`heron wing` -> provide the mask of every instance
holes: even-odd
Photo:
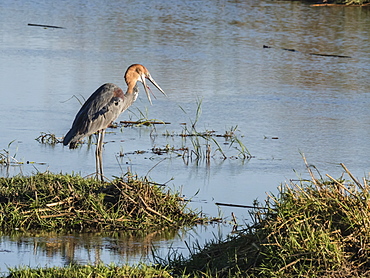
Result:
[[[66,135],[63,143],[66,145],[71,142],[76,142],[84,137],[92,134],[99,130],[104,129],[121,114],[124,97],[122,90],[117,86],[111,83],[107,83],[98,88],[86,101],[77,114],[74,121],[71,129]]]

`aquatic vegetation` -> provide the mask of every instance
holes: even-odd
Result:
[[[196,160],[205,159],[208,163],[211,157],[215,157],[218,152],[222,159],[232,158],[227,156],[225,151],[221,146],[222,142],[217,141],[220,138],[224,138],[225,142],[222,144],[227,144],[230,149],[233,145],[238,152],[236,156],[232,155],[233,158],[237,157],[244,159],[249,159],[253,157],[241,140],[237,134],[238,128],[237,126],[231,128],[223,133],[218,133],[213,130],[198,131],[197,124],[200,118],[202,111],[202,99],[197,99],[197,106],[194,120],[189,117],[190,124],[182,123],[183,128],[180,134],[178,134],[168,131],[161,135],[168,137],[172,137],[179,136],[185,140],[190,138],[191,147],[182,147],[183,151],[182,157],[186,159],[187,163],[190,160]],[[180,107],[183,112],[186,113],[184,109]]]
[[[173,193],[161,186],[146,179],[141,179],[128,173],[124,178],[117,178],[110,182],[100,182],[92,178],[83,178],[77,175],[67,175],[47,173],[39,173],[29,177],[19,176],[8,178],[0,177],[0,227],[4,230],[10,231],[15,230],[31,230],[35,229],[50,230],[92,231],[103,230],[131,230],[154,229],[171,227],[175,228],[187,225],[192,225],[205,221],[199,214],[186,208],[186,203],[177,193]]]
[[[16,149],[15,154],[11,155],[11,153],[10,149],[15,140],[12,140],[8,145],[6,149],[0,150],[0,165],[4,165],[7,166],[23,164],[22,162],[21,162],[16,159],[17,150]]]
[[[220,158],[225,160],[229,158],[236,159],[252,159],[252,155],[242,141],[240,133],[237,125],[230,128],[220,133],[213,130],[208,130],[200,131],[197,127],[202,111],[202,100],[198,99],[196,105],[195,118],[189,117],[189,124],[185,123],[181,123],[182,128],[181,132],[170,131],[166,130],[162,135],[164,137],[176,137],[181,138],[180,146],[171,146],[167,143],[164,147],[153,146],[149,149],[145,150],[137,150],[133,152],[125,153],[119,150],[119,156],[124,156],[128,154],[142,154],[150,152],[157,155],[173,154],[177,157],[182,157],[187,165],[190,161],[196,161],[205,160],[209,163],[211,158],[215,158],[218,153]],[[151,127],[153,131],[149,132],[151,137],[156,137],[156,125],[170,125],[170,122],[149,118],[147,109],[145,112],[138,109],[138,114],[129,111],[139,119],[135,121],[131,119],[127,121],[114,122],[109,125],[110,130],[121,129],[128,127],[132,128]],[[39,143],[54,146],[55,144],[62,143],[62,139],[51,133],[42,132],[36,139]],[[92,136],[89,136],[86,141],[87,145],[93,144]],[[230,150],[237,151],[230,154],[226,152]],[[180,108],[186,115],[187,113],[181,106]],[[221,145],[228,145],[227,150]]]
[[[118,123],[124,127],[138,127],[143,125],[145,126],[149,126],[162,124],[165,125],[170,124],[170,122],[158,121],[160,120],[152,119],[138,119],[140,120],[132,121],[121,121]],[[116,124],[115,128],[116,128],[120,125]],[[111,125],[110,127],[112,127]]]
[[[49,133],[41,132],[40,136],[34,139],[39,142],[39,143],[51,145],[53,146],[58,143],[62,143],[62,138],[58,138],[55,134]]]
[[[164,125],[171,124],[170,122],[166,122],[161,120],[149,118],[148,113],[149,115],[147,108],[146,108],[145,112],[144,112],[137,108],[139,114],[137,114],[131,110],[128,110],[138,119],[134,121],[134,120],[131,119],[127,121],[120,121],[119,124],[116,124],[116,127],[122,127],[120,128],[129,127],[134,127],[147,126]]]

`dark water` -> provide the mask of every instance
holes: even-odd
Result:
[[[251,205],[254,199],[264,201],[266,192],[276,193],[279,184],[306,174],[301,153],[322,172],[337,176],[343,172],[338,163],[343,163],[359,178],[369,173],[370,135],[370,9],[355,7],[313,7],[301,2],[256,0],[234,1],[108,1],[73,1],[4,1],[0,2],[0,92],[1,100],[0,119],[0,149],[7,149],[18,161],[35,163],[0,168],[0,175],[30,174],[40,171],[88,174],[94,173],[94,150],[85,146],[72,151],[58,143],[55,147],[38,143],[35,139],[42,131],[62,137],[68,130],[80,105],[74,95],[81,99],[86,98],[103,83],[112,82],[125,88],[122,76],[131,63],[143,63],[166,92],[168,99],[153,90],[158,97],[150,107],[142,91],[138,100],[119,120],[136,120],[143,117],[171,122],[166,126],[126,128],[107,134],[104,152],[104,170],[108,177],[123,175],[128,168],[140,176],[148,175],[155,181],[181,191],[187,197],[194,197],[190,206],[213,216],[222,215],[229,219],[233,211],[241,222],[248,221],[247,210],[215,206],[215,202]],[[35,265],[63,265],[72,259],[82,262],[94,262],[101,252],[102,262],[138,262],[146,253],[139,251],[148,239],[131,239],[132,252],[115,252],[108,248],[111,238],[92,235],[41,236],[3,236],[1,240],[0,251],[1,271],[18,264]],[[239,152],[225,143],[223,138],[217,139],[229,158],[223,161],[213,144],[211,163],[191,161],[187,163],[173,154],[159,156],[150,151],[152,147],[192,147],[191,140],[162,134],[178,134],[195,119],[197,104],[201,100],[202,113],[196,126],[198,131],[214,130],[220,135],[237,126],[237,135],[254,157],[250,160],[235,159]],[[158,237],[150,241],[165,253],[171,245],[182,252],[184,237],[190,242],[206,240],[219,233],[226,235],[231,229],[216,226],[195,228],[170,237]],[[75,241],[78,248],[61,247],[52,253],[43,247],[56,241],[55,247],[70,240]],[[65,29],[45,28],[26,25],[30,23],[60,26]],[[312,55],[312,53],[351,56],[347,58]],[[98,237],[99,245],[89,244],[91,237]],[[61,255],[67,249],[72,255],[68,257]],[[142,154],[132,154],[138,150],[148,151]],[[122,235],[119,242],[124,245],[126,239]],[[287,51],[281,48],[298,50]]]

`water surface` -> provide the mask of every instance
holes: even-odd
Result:
[[[0,95],[2,103],[0,113],[0,149],[6,149],[13,140],[9,150],[19,161],[36,163],[0,168],[0,175],[29,174],[46,171],[69,173],[75,172],[85,176],[94,172],[94,149],[85,145],[75,151],[58,144],[54,147],[41,144],[34,140],[42,132],[49,132],[61,137],[67,132],[80,106],[74,95],[81,99],[86,98],[103,83],[112,82],[124,87],[123,74],[131,63],[142,63],[147,67],[156,81],[169,94],[167,99],[154,90],[158,97],[150,107],[141,87],[139,99],[131,108],[120,116],[119,120],[136,120],[144,115],[149,118],[171,122],[172,125],[114,130],[105,137],[104,166],[106,177],[120,176],[129,169],[140,176],[148,175],[156,182],[165,183],[193,200],[189,206],[212,216],[222,215],[229,219],[232,211],[242,223],[250,218],[246,210],[216,206],[215,202],[251,205],[255,199],[264,201],[266,192],[276,193],[280,183],[306,175],[301,153],[323,173],[328,173],[335,177],[343,173],[338,163],[343,163],[359,178],[369,172],[370,109],[370,49],[370,9],[365,7],[313,7],[301,2],[259,0],[237,1],[108,1],[73,1],[28,1],[4,1],[0,2]],[[187,164],[175,155],[158,156],[150,152],[151,148],[169,145],[178,148],[192,145],[190,140],[161,135],[165,133],[179,134],[185,127],[180,124],[194,122],[198,100],[202,101],[202,113],[196,126],[198,131],[213,130],[220,134],[237,126],[239,137],[254,157],[250,161],[230,157],[239,154],[236,150],[225,145],[223,139],[218,139],[229,158],[223,161],[213,145],[211,163],[191,161]],[[60,265],[69,261],[65,257],[24,251],[24,244],[4,235],[1,239],[0,249],[11,251],[0,254],[17,259],[15,265],[21,262],[27,265]],[[210,238],[221,229],[215,227],[183,233],[193,240]],[[124,253],[113,259],[108,255],[103,261],[136,261],[137,257]],[[172,245],[181,249],[183,240],[167,239],[159,241],[159,247]],[[61,29],[27,26],[28,23],[53,25],[65,27]],[[346,55],[352,58],[316,56],[308,53]],[[5,261],[0,267],[2,271],[13,264]],[[34,238],[29,236],[27,246],[33,246]],[[81,261],[90,261],[84,250]],[[131,153],[137,150],[149,151],[141,155]],[[226,234],[231,230],[227,228],[220,233]],[[296,49],[296,53],[282,48]],[[137,239],[139,247],[144,241]],[[119,158],[119,153],[127,154]]]

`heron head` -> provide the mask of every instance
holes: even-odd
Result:
[[[135,84],[139,81],[142,83],[146,93],[148,99],[151,105],[152,103],[150,93],[152,93],[154,97],[155,97],[153,93],[151,91],[149,87],[146,82],[146,78],[147,79],[162,93],[166,96],[168,96],[166,94],[155,81],[151,76],[147,68],[142,65],[138,64],[132,64],[127,70],[125,74],[125,80],[128,85],[132,82]]]

